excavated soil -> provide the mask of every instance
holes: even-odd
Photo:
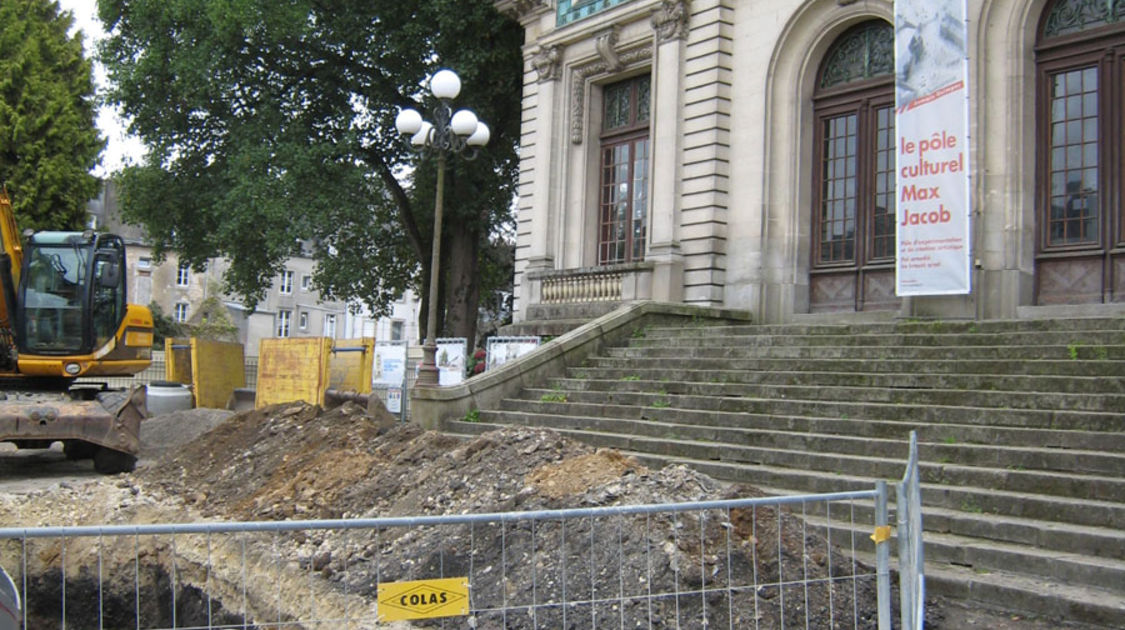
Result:
[[[471,628],[714,627],[875,628],[876,600],[873,572],[832,547],[791,510],[760,506],[753,509],[589,518],[334,531],[315,530],[253,537],[195,536],[57,540],[35,545],[30,553],[9,542],[0,550],[5,567],[22,554],[27,556],[32,585],[42,589],[29,605],[36,627],[59,627],[57,602],[64,571],[70,602],[97,596],[97,571],[126,598],[111,627],[160,623],[240,622],[277,620],[355,618],[349,627],[373,627],[377,584],[438,577],[469,577],[476,616],[467,621]],[[349,404],[327,411],[300,402],[232,415],[197,412],[147,420],[141,432],[151,445],[134,474],[58,486],[14,497],[0,496],[2,524],[41,525],[404,517],[636,505],[761,496],[753,487],[726,485],[680,465],[653,471],[615,451],[596,450],[547,430],[508,427],[465,442]],[[928,627],[1035,627],[1004,616],[991,617],[939,602],[928,610]],[[133,606],[128,599],[136,585],[156,591],[179,589],[179,600],[160,597]],[[99,627],[80,606],[72,602],[65,627]],[[443,627],[443,621],[415,622],[420,627]]]

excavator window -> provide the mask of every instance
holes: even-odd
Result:
[[[95,347],[101,347],[114,338],[125,309],[125,301],[123,277],[121,271],[123,261],[119,260],[120,252],[113,250],[103,250],[96,254],[94,262],[94,276],[97,280],[94,284],[92,306]]]
[[[126,312],[125,275],[125,250],[123,241],[117,236],[64,232],[40,232],[31,237],[25,250],[24,267],[20,282],[19,342],[21,351],[30,354],[61,355],[89,353],[112,342]]]
[[[24,301],[24,341],[29,351],[53,354],[77,351],[84,346],[84,328],[83,324],[84,290],[90,250],[83,246],[31,246],[25,274],[22,279],[25,289]]]

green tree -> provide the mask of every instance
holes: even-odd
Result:
[[[153,348],[157,350],[164,350],[164,338],[172,338],[184,336],[185,332],[183,326],[171,317],[164,313],[162,308],[157,302],[150,302],[149,307],[152,314],[154,324],[153,329]]]
[[[131,121],[130,129],[149,146],[148,162],[120,173],[125,218],[144,225],[158,256],[173,249],[196,267],[215,255],[232,261],[224,279],[230,290],[252,305],[259,301],[286,259],[311,243],[317,287],[327,299],[359,299],[379,315],[408,287],[427,297],[435,176],[433,159],[415,155],[393,129],[399,107],[410,106],[428,112],[434,103],[421,101],[425,79],[440,67],[455,68],[465,85],[456,105],[472,108],[493,130],[492,140],[476,161],[453,159],[447,173],[443,245],[445,333],[472,337],[482,288],[480,266],[498,225],[510,222],[516,175],[522,77],[522,29],[482,0],[355,0],[332,3],[304,0],[99,0],[99,13],[110,34],[100,52],[113,85],[108,96]]]
[[[7,183],[19,226],[23,229],[78,229],[85,224],[87,202],[97,194],[100,182],[89,172],[97,163],[104,144],[95,125],[94,88],[90,61],[84,58],[81,35],[67,36],[74,19],[69,12],[60,12],[57,2],[46,0],[3,0],[0,4],[0,182]]]

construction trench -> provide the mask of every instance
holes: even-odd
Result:
[[[500,526],[453,526],[344,531],[314,530],[278,533],[97,536],[2,541],[0,561],[21,585],[26,567],[28,627],[105,628],[240,627],[339,627],[376,627],[376,587],[383,581],[470,574],[476,603],[506,600],[514,611],[478,617],[469,626],[483,628],[562,628],[563,607],[514,612],[521,602],[569,601],[565,593],[591,589],[593,605],[569,607],[566,627],[590,627],[600,619],[616,627],[694,627],[705,614],[735,628],[766,620],[809,621],[810,627],[876,627],[875,582],[868,567],[858,566],[805,527],[798,514],[767,507],[707,520],[692,514],[643,517],[595,524],[593,520]],[[135,473],[57,483],[25,494],[0,496],[1,526],[106,525],[359,518],[500,512],[693,501],[753,495],[752,487],[730,487],[679,465],[653,471],[613,451],[595,450],[546,430],[510,428],[464,442],[347,403],[329,410],[303,403],[290,403],[237,414],[199,409],[150,418],[142,423],[142,442],[149,444]],[[758,589],[757,597],[733,598],[722,587],[727,579],[740,583],[754,572],[760,583],[780,582],[778,572],[820,584],[830,574],[839,580],[810,590],[803,583]],[[600,597],[647,580],[650,591],[675,595],[656,599]],[[441,618],[401,627],[443,627]],[[464,620],[454,618],[445,627],[463,627]],[[691,595],[708,583],[714,592]]]

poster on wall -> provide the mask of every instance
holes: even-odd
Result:
[[[372,379],[373,385],[380,385],[394,387],[403,387],[405,383],[407,350],[405,342],[377,342],[375,346],[372,373]]]
[[[895,0],[895,15],[897,226],[896,291],[899,296],[968,294],[970,290],[970,212],[967,59],[967,36],[965,0]]]
[[[537,336],[521,336],[519,337],[495,337],[489,338],[487,346],[486,370],[490,370],[518,357],[530,352],[539,346],[541,338]]]
[[[438,368],[439,386],[457,385],[464,380],[465,375],[467,338],[438,338],[435,342],[436,349],[435,362]]]

